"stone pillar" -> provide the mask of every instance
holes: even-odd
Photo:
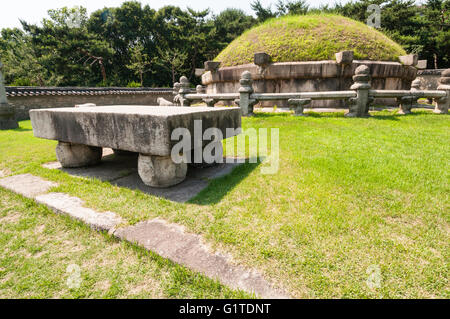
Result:
[[[292,99],[288,100],[288,102],[289,105],[295,107],[295,116],[306,116],[308,115],[304,114],[304,108],[311,103],[311,99]]]
[[[351,86],[351,90],[355,90],[358,96],[349,100],[350,106],[349,104],[350,111],[346,115],[346,117],[369,117],[369,106],[372,100],[369,96],[369,90],[371,89],[370,80],[371,80],[369,67],[365,65],[360,65],[355,71],[355,75],[352,77],[355,83]]]
[[[175,95],[175,96],[179,94],[179,91],[181,87],[181,84],[179,82],[175,82],[177,83],[174,83],[173,90],[173,95]]]
[[[437,104],[434,113],[441,114],[448,114],[448,110],[450,105],[450,69],[447,69],[442,72],[441,77],[439,80],[439,85],[437,89],[437,90],[441,90],[446,92],[446,97],[441,98],[436,100]]]
[[[7,99],[5,86],[4,84],[4,80],[2,72],[3,68],[3,65],[0,61],[0,130],[5,130],[14,129],[18,128],[18,123],[15,117],[15,111],[13,105],[9,104]]]
[[[250,71],[246,71],[241,74],[239,93],[240,93],[240,99],[235,103],[239,104],[243,116],[249,116],[253,115],[253,107],[256,103],[255,99],[251,99],[251,95],[254,91],[252,85],[253,83]]]
[[[159,188],[167,188],[178,184],[182,182],[186,179],[188,165],[184,163],[177,164],[173,162],[170,156],[163,157],[150,155],[140,154],[138,162],[138,173],[142,180],[147,186]]]
[[[174,83],[173,92],[174,97],[173,99],[173,103],[175,106],[179,106],[181,105],[179,100],[180,100],[179,92],[181,88],[181,84],[179,82],[175,82],[177,83]]]
[[[67,168],[77,168],[95,165],[101,161],[102,157],[102,147],[95,147],[84,145],[61,142],[59,142],[56,148],[56,154],[57,160],[61,163],[62,167]]]
[[[180,106],[190,106],[191,104],[189,100],[187,98],[186,100],[186,95],[191,93],[190,90],[190,84],[188,79],[184,76],[183,75],[180,79],[180,89],[178,94]]]

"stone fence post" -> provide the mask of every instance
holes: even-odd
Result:
[[[441,98],[436,100],[437,104],[434,113],[443,114],[448,114],[448,110],[450,105],[450,69],[447,69],[442,72],[441,77],[439,80],[439,85],[437,89],[437,90],[441,90],[446,91],[447,94],[446,97]]]
[[[5,86],[4,84],[4,80],[2,72],[3,68],[3,65],[0,61],[0,130],[5,130],[18,128],[18,123],[15,117],[15,111],[13,106],[9,104],[7,99]]]
[[[355,70],[355,74],[353,77],[354,83],[351,87],[351,90],[356,90],[357,97],[349,99],[349,112],[345,115],[348,117],[369,117],[369,106],[372,100],[369,95],[369,90],[371,89],[370,80],[371,80],[370,71],[369,67],[365,65],[361,65]]]
[[[190,84],[188,79],[184,76],[183,75],[180,79],[180,89],[178,95],[179,98],[178,101],[180,104],[180,106],[190,106],[191,104],[189,100],[187,98],[186,100],[186,95],[191,93],[190,90]]]
[[[240,99],[235,103],[239,104],[243,116],[251,116],[253,113],[253,107],[258,101],[251,99],[251,95],[254,91],[252,86],[253,82],[250,71],[246,71],[241,74],[239,93],[240,93]]]

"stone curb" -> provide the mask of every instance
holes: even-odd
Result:
[[[29,174],[11,176],[0,179],[0,186],[31,199],[34,199],[37,203],[45,205],[56,213],[67,215],[88,225],[93,229],[99,231],[105,231],[116,238],[136,244],[174,262],[201,273],[210,278],[217,280],[234,289],[239,289],[266,299],[289,299],[288,295],[276,289],[256,271],[249,271],[239,266],[233,265],[230,257],[217,253],[212,253],[208,247],[203,243],[201,236],[185,232],[184,227],[176,224],[170,224],[159,218],[139,223],[133,226],[118,228],[123,221],[118,215],[112,212],[100,213],[88,208],[84,207],[81,199],[61,193],[47,193],[50,188],[57,186],[57,184]]]

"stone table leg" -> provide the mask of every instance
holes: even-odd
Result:
[[[61,142],[59,142],[56,148],[56,155],[58,160],[64,168],[76,168],[94,165],[98,164],[102,158],[102,147],[95,147],[84,145]]]
[[[141,154],[140,153],[138,163],[138,173],[142,180],[147,186],[159,188],[167,188],[178,184],[182,182],[186,179],[187,171],[187,164],[185,163],[177,164],[173,162],[170,156],[165,157]]]

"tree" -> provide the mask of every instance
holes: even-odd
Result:
[[[3,29],[1,33],[0,44],[0,55],[4,64],[4,72],[6,83],[13,85],[23,86],[50,85],[58,85],[62,81],[60,77],[48,73],[47,68],[49,60],[44,57],[38,57],[32,44],[29,36],[25,34],[22,30],[16,28],[14,29]]]
[[[215,30],[215,36],[213,40],[214,50],[212,55],[215,56],[226,47],[229,43],[242,34],[245,30],[249,29],[256,24],[256,20],[251,16],[246,14],[242,10],[238,9],[226,9],[218,15],[213,18],[214,22]]]
[[[277,14],[278,16],[289,15],[300,15],[307,14],[309,10],[309,6],[306,2],[305,0],[289,1],[278,0],[277,5]]]
[[[259,22],[263,22],[271,18],[273,18],[277,16],[277,14],[276,13],[272,11],[271,6],[265,7],[261,4],[260,0],[256,0],[251,3],[251,8],[255,13]]]
[[[182,67],[185,65],[188,58],[188,54],[179,50],[180,49],[174,49],[161,51],[163,50],[159,49],[159,55],[157,59],[159,66],[166,70],[170,71],[171,75],[172,84],[177,82],[177,77],[182,74],[187,70]]]
[[[150,62],[149,56],[145,53],[144,52],[144,46],[140,43],[136,44],[131,50],[131,63],[127,65],[127,68],[133,71],[135,74],[139,76],[141,86],[143,86],[144,82],[143,76],[145,73],[151,71],[149,67],[151,63]]]
[[[100,80],[105,83],[107,79],[106,64],[112,52],[108,43],[95,34],[88,32],[87,25],[87,18],[86,9],[81,7],[69,8],[65,7],[57,10],[49,10],[49,15],[50,19],[44,19],[41,26],[27,24],[26,22],[22,22],[24,30],[31,35],[32,43],[36,49],[38,54],[42,56],[53,55],[53,63],[51,71],[64,77],[63,84],[68,85],[76,85],[94,77],[89,74],[93,72],[98,72]]]

